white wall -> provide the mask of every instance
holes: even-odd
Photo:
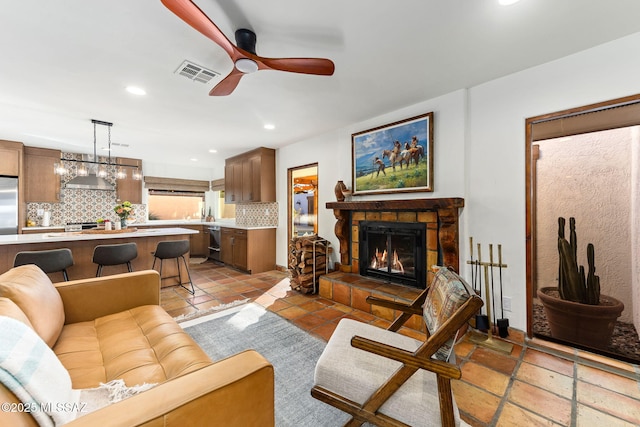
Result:
[[[468,257],[468,237],[472,236],[485,247],[490,243],[503,245],[503,262],[509,266],[503,271],[504,295],[512,297],[512,312],[506,314],[512,327],[526,331],[525,197],[525,118],[633,94],[640,93],[640,57],[636,54],[640,42],[640,33],[559,60],[474,87],[433,99],[323,135],[279,149],[277,156],[277,182],[280,217],[277,239],[277,264],[286,266],[286,168],[319,162],[319,234],[337,244],[333,229],[335,222],[332,211],[322,208],[326,202],[335,200],[333,189],[337,180],[341,179],[351,186],[351,134],[425,112],[434,111],[434,147],[434,193],[408,193],[389,196],[383,198],[444,197],[465,197],[465,207],[462,215],[461,244],[461,266]],[[360,199],[382,199],[382,195]],[[468,279],[469,273],[463,268],[462,272]]]

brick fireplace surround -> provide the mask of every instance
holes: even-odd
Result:
[[[358,241],[360,221],[420,222],[426,224],[426,266],[438,265],[439,253],[443,264],[459,272],[459,209],[464,208],[464,198],[435,198],[429,199],[347,202],[331,202],[326,204],[327,209],[332,209],[337,220],[335,232],[340,244],[340,264],[337,271],[319,278],[319,294],[323,297],[391,321],[397,316],[394,312],[386,308],[371,306],[364,300],[370,295],[400,301],[412,301],[422,290],[359,275],[359,254]],[[417,330],[423,330],[423,322],[414,315],[407,326]],[[427,284],[431,281],[433,273],[428,269]]]

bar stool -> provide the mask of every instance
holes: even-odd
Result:
[[[96,276],[97,277],[101,276],[103,266],[109,266],[126,264],[129,272],[133,271],[131,263],[131,260],[135,259],[138,255],[136,243],[126,243],[122,244],[99,245],[94,248],[92,262],[98,265]]]
[[[34,264],[46,273],[61,272],[65,281],[69,280],[67,271],[66,269],[74,264],[71,250],[67,248],[58,249],[37,251],[24,251],[17,253],[14,259],[14,267],[30,264]]]
[[[157,259],[160,259],[160,268],[159,272],[161,279],[177,277],[179,278],[180,285],[193,295],[196,293],[191,279],[187,263],[184,254],[188,253],[190,249],[189,240],[176,240],[174,241],[162,241],[158,243],[155,252],[153,253],[154,259],[152,269],[155,269],[155,264]],[[178,275],[165,277],[162,277],[162,267],[164,259],[176,259],[176,262],[178,270]],[[182,282],[182,279],[180,267],[179,258],[182,258],[188,277],[188,282]],[[187,288],[185,284],[190,284],[191,289]]]

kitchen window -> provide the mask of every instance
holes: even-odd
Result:
[[[145,176],[144,181],[149,193],[148,202],[148,220],[195,220],[203,218],[206,214],[205,209],[205,192],[210,191],[210,185],[209,181],[204,181],[158,177]]]
[[[149,220],[188,220],[199,219],[203,216],[205,202],[204,193],[183,193],[156,191],[150,191],[148,201]]]

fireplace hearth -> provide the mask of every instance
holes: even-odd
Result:
[[[392,282],[422,289],[426,287],[425,245],[426,225],[422,223],[370,221],[361,221],[359,225],[359,271],[361,275],[375,277]]]

